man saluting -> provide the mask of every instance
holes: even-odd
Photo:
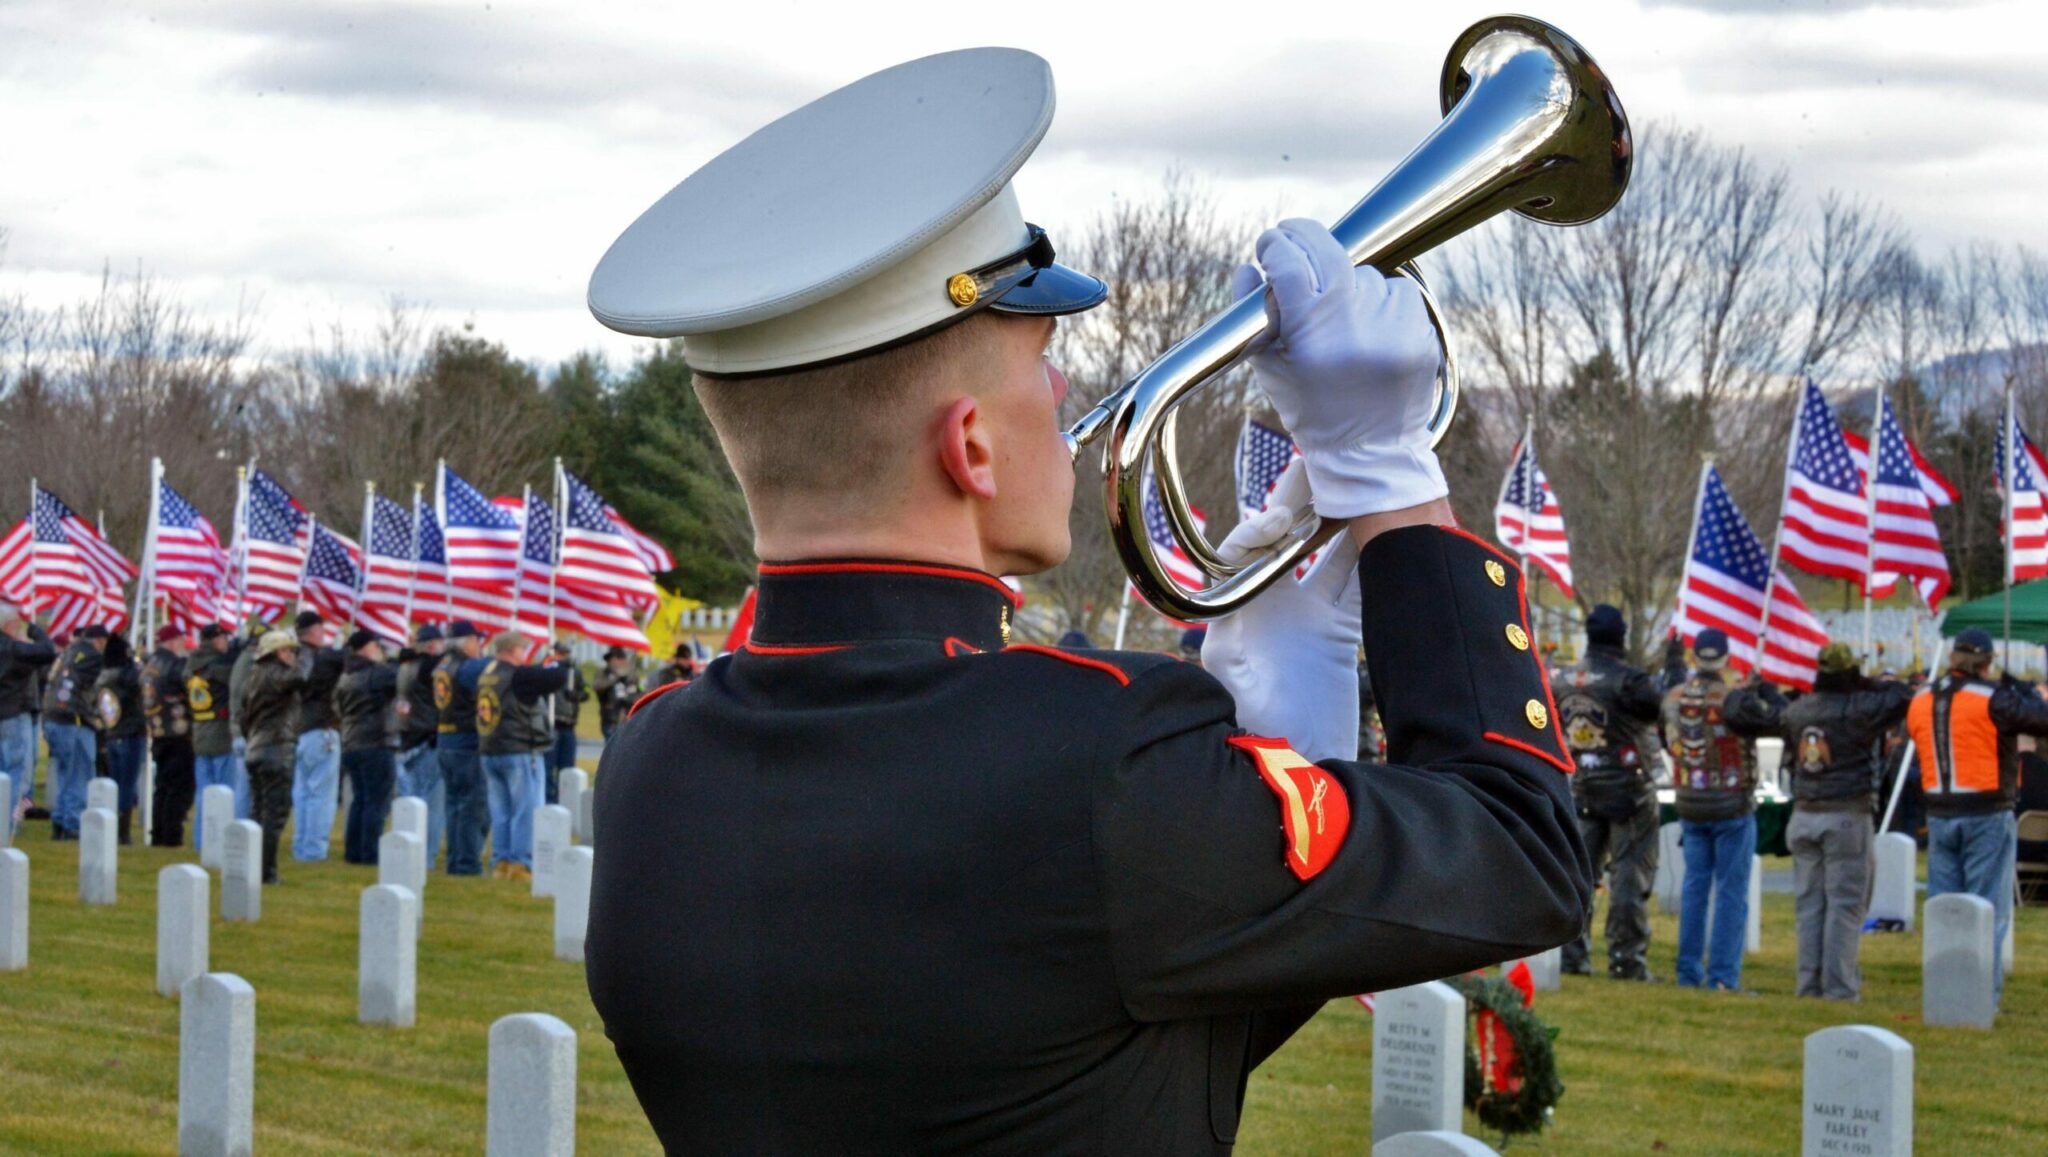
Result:
[[[1008,575],[1044,571],[1066,557],[1073,471],[1056,418],[1066,382],[1043,356],[1057,317],[1101,302],[1102,283],[1054,263],[1050,240],[1023,220],[1010,181],[1050,124],[1053,86],[1045,62],[1020,50],[978,49],[919,60],[856,82],[768,126],[696,172],[627,228],[593,275],[589,300],[600,321],[628,333],[683,337],[699,393],[746,495],[762,560],[753,640],[685,686],[646,699],[608,744],[597,783],[598,856],[587,951],[589,988],[639,1098],[662,1142],[675,1152],[1228,1152],[1249,1072],[1329,998],[1454,974],[1561,944],[1579,931],[1590,891],[1550,692],[1528,641],[1515,565],[1449,525],[1446,488],[1424,431],[1438,359],[1414,287],[1353,267],[1326,229],[1295,220],[1263,235],[1238,290],[1269,282],[1273,333],[1253,364],[1306,457],[1270,512],[1233,532],[1231,552],[1276,539],[1307,495],[1350,529],[1307,583],[1285,582],[1211,630],[1200,667],[1157,656],[1012,645]],[[1388,729],[1389,765],[1355,765],[1360,631]]]

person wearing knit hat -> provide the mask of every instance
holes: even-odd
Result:
[[[1585,618],[1587,647],[1578,664],[1551,673],[1558,718],[1575,766],[1572,787],[1579,828],[1597,878],[1604,872],[1608,882],[1609,905],[1605,928],[1610,979],[1645,981],[1652,979],[1646,962],[1651,933],[1647,903],[1658,855],[1657,803],[1650,776],[1659,750],[1654,725],[1661,702],[1661,687],[1651,676],[1629,662],[1625,649],[1628,623],[1619,608],[1600,603]],[[1562,968],[1577,975],[1591,975],[1591,928],[1563,946]]]
[[[150,754],[155,769],[150,820],[149,844],[158,847],[182,847],[185,823],[196,796],[196,758],[192,732],[192,716],[188,699],[187,670],[191,648],[186,629],[165,623],[154,633],[159,647],[148,657],[141,673],[142,703],[147,720]]]
[[[358,629],[347,638],[345,665],[332,693],[338,718],[342,773],[350,784],[351,800],[343,822],[345,862],[372,866],[378,861],[378,843],[389,811],[395,775],[397,667],[385,661],[383,641],[371,631]]]
[[[1884,777],[1883,743],[1905,717],[1913,691],[1899,682],[1865,680],[1855,652],[1843,642],[1830,642],[1819,651],[1814,689],[1791,703],[1769,683],[1757,681],[1729,693],[1722,705],[1731,726],[1739,732],[1777,736],[1784,743],[1781,767],[1789,769],[1793,809],[1785,837],[1793,858],[1797,940],[1797,995],[1854,1001],[1860,995],[1859,951],[1867,904],[1879,787]]]

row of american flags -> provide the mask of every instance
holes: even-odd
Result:
[[[1880,395],[1868,437],[1844,429],[1816,382],[1805,381],[1790,438],[1779,529],[1769,549],[1740,510],[1711,461],[1702,469],[1672,627],[1688,644],[1703,629],[1718,628],[1729,637],[1732,663],[1788,686],[1811,688],[1826,633],[1782,568],[1849,581],[1873,597],[1884,597],[1907,581],[1931,610],[1947,594],[1951,577],[1933,513],[1961,496],[1907,438],[1889,399]],[[2002,520],[2007,584],[2048,576],[2048,502],[2043,493],[2048,461],[2021,428],[2008,398],[1995,457],[1998,486],[2011,516]],[[1516,443],[1495,510],[1496,536],[1551,578],[1568,598],[1575,598],[1562,511],[1537,461],[1532,436]]]
[[[101,526],[74,513],[57,495],[32,482],[29,514],[0,539],[0,597],[49,614],[54,635],[96,622],[117,630],[130,620],[125,587],[137,581],[135,607],[189,630],[211,623],[272,622],[297,605],[317,610],[332,623],[356,625],[400,644],[414,625],[466,619],[489,631],[514,630],[539,642],[575,632],[602,644],[648,650],[643,624],[660,601],[653,577],[676,566],[670,551],[638,529],[557,460],[551,498],[529,487],[518,497],[488,497],[444,463],[438,464],[432,498],[418,485],[408,506],[367,486],[357,539],[307,510],[274,475],[252,463],[240,472],[231,537],[224,541],[215,525],[173,487],[153,461],[149,518],[139,567],[110,545]]]

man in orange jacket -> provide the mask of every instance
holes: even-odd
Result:
[[[2007,677],[1992,681],[1993,641],[1985,631],[1970,628],[1956,636],[1948,673],[1918,693],[1908,709],[1907,726],[1918,753],[1928,816],[1928,897],[1957,892],[1978,895],[1993,904],[1996,914],[1994,943],[2002,947],[2012,914],[2016,849],[2017,735],[2048,736],[2048,705],[2031,686]],[[2002,995],[2003,968],[1993,970]]]

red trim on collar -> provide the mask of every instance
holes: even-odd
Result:
[[[940,564],[891,563],[884,562],[821,562],[817,563],[760,563],[758,573],[763,576],[844,573],[867,573],[906,574],[957,579],[978,582],[1000,592],[1014,608],[1023,606],[1023,597],[1000,580],[983,572]]]
[[[848,644],[808,646],[781,646],[759,643],[749,640],[741,645],[741,650],[749,653],[767,656],[795,656],[828,653],[846,649]]]
[[[629,719],[639,710],[649,702],[665,693],[689,685],[689,680],[680,680],[659,686],[643,694],[630,706],[625,717]]]
[[[1053,647],[1031,644],[1012,644],[1004,648],[1004,653],[1019,652],[1044,655],[1072,664],[1105,672],[1117,680],[1120,685],[1126,686],[1130,685],[1130,676],[1112,663],[1080,655]]]

